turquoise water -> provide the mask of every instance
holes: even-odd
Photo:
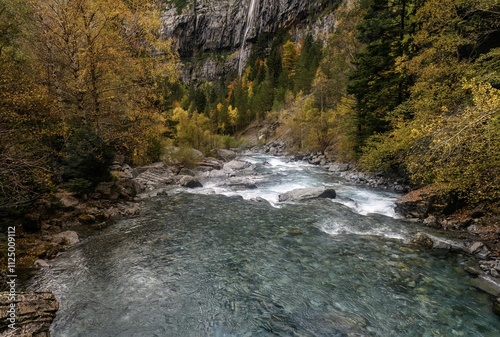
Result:
[[[261,166],[272,158],[252,157],[247,159],[258,166],[247,175],[258,180],[258,188],[251,191],[221,186],[222,181],[207,180],[203,189],[179,193],[150,200],[141,216],[119,222],[67,252],[56,261],[51,269],[44,270],[31,281],[31,289],[55,291],[62,306],[52,327],[53,336],[302,336],[500,336],[500,320],[490,310],[491,303],[487,295],[473,288],[462,268],[465,258],[459,255],[432,254],[405,243],[420,229],[414,224],[397,218],[390,207],[397,196],[390,193],[350,186],[338,177],[307,165],[285,163],[281,158]],[[323,200],[292,204],[278,204],[276,197],[281,191],[303,185],[336,187],[339,201]],[[258,195],[271,203],[251,201]]]

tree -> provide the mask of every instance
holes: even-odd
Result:
[[[58,112],[71,128],[83,127],[90,128],[107,143],[128,154],[138,162],[144,161],[145,145],[136,134],[142,131],[149,133],[145,138],[159,137],[164,130],[150,124],[145,128],[145,122],[161,123],[162,119],[158,109],[162,99],[159,90],[165,79],[173,79],[175,74],[175,54],[171,51],[170,43],[159,38],[160,18],[155,2],[146,0],[130,2],[121,1],[85,0],[66,1],[62,0],[37,1],[33,0],[31,4],[35,19],[31,37],[36,55],[47,72],[43,80],[52,95],[58,103]],[[138,118],[142,120],[140,129],[136,128]]]
[[[362,24],[358,26],[358,39],[366,45],[365,49],[357,54],[355,63],[356,69],[350,76],[349,93],[356,97],[358,152],[370,135],[390,131],[389,114],[393,110],[407,98],[408,94],[409,80],[405,73],[397,71],[396,66],[397,57],[403,57],[407,51],[408,44],[406,40],[408,11],[407,0],[394,1],[382,0],[373,0],[366,13]]]
[[[35,201],[51,190],[53,186],[52,179],[54,171],[49,162],[57,154],[51,148],[57,145],[57,141],[64,132],[64,127],[60,124],[60,120],[53,113],[52,102],[44,87],[36,83],[34,79],[40,70],[30,57],[29,48],[22,38],[24,28],[29,20],[29,13],[26,9],[23,2],[14,0],[6,1],[0,0],[0,212],[3,216],[7,211],[19,210],[32,205]]]
[[[295,92],[300,92],[309,93],[311,89],[311,85],[314,78],[322,56],[321,44],[313,39],[312,35],[308,34],[302,43],[301,52],[297,59],[294,71],[295,73],[294,84]]]

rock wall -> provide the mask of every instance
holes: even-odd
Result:
[[[267,34],[271,39],[279,28],[290,29],[295,26],[310,21],[311,13],[318,14],[322,8],[320,2],[311,0],[255,0],[254,11],[251,20],[247,20],[251,0],[190,0],[185,8],[181,12],[172,4],[168,4],[163,15],[163,32],[165,36],[175,39],[177,48],[185,64],[183,78],[186,82],[197,81],[201,79],[208,79],[212,80],[224,78],[230,71],[236,70],[240,61],[240,52],[244,53],[241,57],[244,63],[248,57],[251,45],[260,35]],[[203,53],[204,57],[199,59],[195,64],[192,60]],[[326,20],[323,24],[332,25],[331,20]],[[242,47],[243,42],[249,46],[248,50]],[[248,24],[247,35],[245,33]],[[314,31],[319,30],[316,26]],[[341,0],[331,0],[335,2]]]
[[[5,292],[0,293],[0,335],[6,337],[14,336],[33,337],[50,337],[49,331],[50,325],[54,319],[59,306],[54,294],[49,292],[33,293],[18,293],[14,302],[16,305],[16,314],[15,329],[12,329],[8,326],[9,310],[11,302],[9,299],[9,293]]]

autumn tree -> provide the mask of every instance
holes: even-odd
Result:
[[[498,146],[490,146],[498,141],[498,111],[499,107],[497,83],[498,53],[500,42],[497,37],[500,30],[499,20],[500,14],[498,4],[493,1],[471,1],[448,0],[439,2],[426,1],[418,8],[413,19],[417,29],[413,38],[414,56],[399,59],[397,69],[412,74],[414,81],[408,99],[395,109],[391,115],[392,132],[374,137],[368,142],[361,159],[362,166],[373,169],[397,167],[406,169],[416,184],[434,184],[443,192],[456,193],[472,202],[498,199],[497,187]]]
[[[50,161],[55,154],[52,148],[64,131],[59,119],[53,113],[52,102],[44,86],[38,84],[34,79],[40,70],[30,57],[29,46],[23,39],[23,31],[30,17],[22,1],[8,1],[0,0],[0,214],[5,215],[6,211],[19,210],[29,206],[33,207],[35,201],[51,190],[54,171]]]
[[[43,80],[52,95],[58,103],[58,112],[71,128],[77,129],[82,127],[89,130],[119,151],[125,151],[136,162],[147,161],[148,142],[160,136],[163,131],[164,118],[158,110],[162,97],[158,90],[165,79],[173,79],[175,72],[175,55],[171,50],[169,42],[159,37],[160,19],[157,4],[153,1],[136,1],[132,2],[118,1],[83,0],[69,1],[57,0],[41,1],[32,0],[30,4],[35,16],[32,39],[36,55],[46,71]]]

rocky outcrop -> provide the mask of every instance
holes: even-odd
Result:
[[[292,202],[301,201],[318,198],[326,198],[333,199],[336,197],[336,193],[333,189],[323,188],[298,188],[300,189],[295,189],[286,193],[279,195],[279,202]]]
[[[247,46],[256,41],[259,36],[269,36],[269,42],[279,29],[288,29],[308,21],[311,13],[318,13],[323,5],[319,1],[307,0],[303,1],[295,0],[254,0],[253,13],[249,15],[252,0],[191,0],[180,10],[173,4],[168,4],[163,14],[163,34],[167,37],[174,38],[178,52],[185,62],[184,79],[187,82],[203,79],[215,80],[224,78],[232,70],[236,70],[241,59],[245,64],[249,54],[249,49],[242,48],[243,44]],[[333,26],[333,20],[320,20],[309,29],[313,34],[326,30],[320,26]],[[187,63],[203,53],[204,57],[199,59],[198,64]]]
[[[59,306],[54,294],[49,292],[33,293],[18,293],[13,300],[9,293],[0,293],[0,321],[3,323],[0,326],[0,335],[6,337],[16,336],[31,337],[50,337],[49,331],[50,325],[54,319]],[[13,322],[14,324],[9,327]]]
[[[406,217],[423,219],[427,218],[430,214],[441,215],[450,215],[459,208],[459,201],[452,195],[442,195],[430,186],[429,186],[411,191],[399,199],[396,203],[396,209],[398,212]]]

